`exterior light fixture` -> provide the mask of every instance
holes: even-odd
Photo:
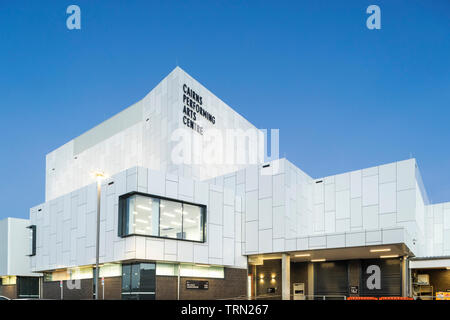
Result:
[[[325,259],[312,259],[311,262],[324,262],[327,260]]]
[[[378,252],[388,252],[392,250],[389,248],[381,248],[379,249],[372,249],[369,251],[373,253]]]
[[[100,248],[100,214],[101,192],[101,183],[104,178],[106,178],[105,174],[101,171],[98,171],[93,174],[96,178],[97,182],[97,210],[96,233],[96,254],[95,281],[95,300],[99,299],[98,289],[99,291],[99,273]]]
[[[296,254],[295,257],[310,257],[310,254]]]
[[[105,178],[107,177],[105,176],[104,172],[100,171],[97,171],[93,173],[93,174],[98,181],[100,181]]]
[[[390,258],[396,258],[400,256],[398,255],[383,255],[385,256],[380,256],[381,259]]]

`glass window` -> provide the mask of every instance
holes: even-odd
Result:
[[[136,234],[154,236],[158,236],[159,210],[159,199],[137,195],[127,198],[127,211],[129,214],[128,219],[127,234]]]
[[[30,242],[29,247],[29,256],[33,256],[36,255],[36,225],[32,225],[28,227],[29,231]]]
[[[181,201],[163,199],[139,194],[132,194],[120,198],[119,203],[119,236],[123,237],[129,235],[139,235],[188,240],[203,242],[205,241],[204,231],[205,225],[206,207],[198,205],[188,204]]]
[[[122,268],[122,292],[131,292],[131,265],[127,264],[129,265],[123,265]]]
[[[139,291],[140,287],[140,265],[138,264],[133,264],[131,267],[131,291]]]
[[[184,239],[188,240],[197,241],[203,241],[203,212],[202,214],[203,208],[201,207],[192,205],[184,204],[183,207],[183,227]]]
[[[130,300],[142,300],[153,299],[155,298],[156,280],[156,276],[155,272],[156,268],[155,263],[134,263],[132,264],[126,264],[122,265],[122,299]]]
[[[82,267],[80,268],[73,268],[69,270],[70,278],[72,280],[91,279],[95,277],[94,270],[95,272],[94,268],[90,267]]]
[[[160,236],[163,237],[173,238],[180,239],[184,239],[182,229],[182,205],[181,203],[165,200],[161,200],[160,207],[161,216],[160,219]]]
[[[190,265],[182,264],[180,270],[180,276],[185,277],[208,278],[224,278],[224,268],[222,267],[203,265],[202,266],[198,265]]]
[[[156,288],[156,283],[155,272],[156,267],[154,263],[140,263],[140,286],[141,292],[155,292]]]
[[[178,275],[178,265],[174,264],[166,263],[157,263],[156,266],[156,275],[167,276],[174,276]]]
[[[121,266],[121,264],[106,264],[102,266],[101,265],[100,270],[99,276],[100,278],[113,277],[120,277],[122,273]]]
[[[3,276],[2,278],[1,276],[2,284],[3,285],[15,285],[16,283],[16,276]]]

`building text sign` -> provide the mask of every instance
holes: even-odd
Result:
[[[193,280],[187,280],[186,283],[186,289],[191,289],[208,290],[209,288],[209,281]]]
[[[198,118],[203,118],[215,125],[215,116],[208,112],[205,108],[203,104],[203,98],[184,83],[182,88],[183,92],[183,124],[188,127],[202,135],[203,135],[204,131],[204,127],[197,123]]]

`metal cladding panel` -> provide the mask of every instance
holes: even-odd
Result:
[[[360,296],[366,296],[380,297],[383,296],[402,296],[402,286],[401,263],[400,259],[378,259],[374,260],[363,260],[361,264],[361,289]],[[374,265],[379,267],[380,284],[379,288],[373,288],[376,280],[375,276]]]

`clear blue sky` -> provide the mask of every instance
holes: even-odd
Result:
[[[412,156],[417,158],[428,193],[433,202],[450,201],[450,0],[411,1],[248,1],[244,0],[210,1],[68,1],[0,0],[0,108],[1,112],[0,167],[2,208],[0,216],[28,217],[28,208],[44,202],[45,180],[45,155],[51,151],[142,98],[178,64],[189,73],[259,128],[280,128],[281,153],[312,177],[320,177],[405,159]],[[82,12],[82,30],[70,32],[66,27],[66,7],[71,4],[80,5]],[[381,7],[382,30],[367,30],[365,8],[372,3]]]

